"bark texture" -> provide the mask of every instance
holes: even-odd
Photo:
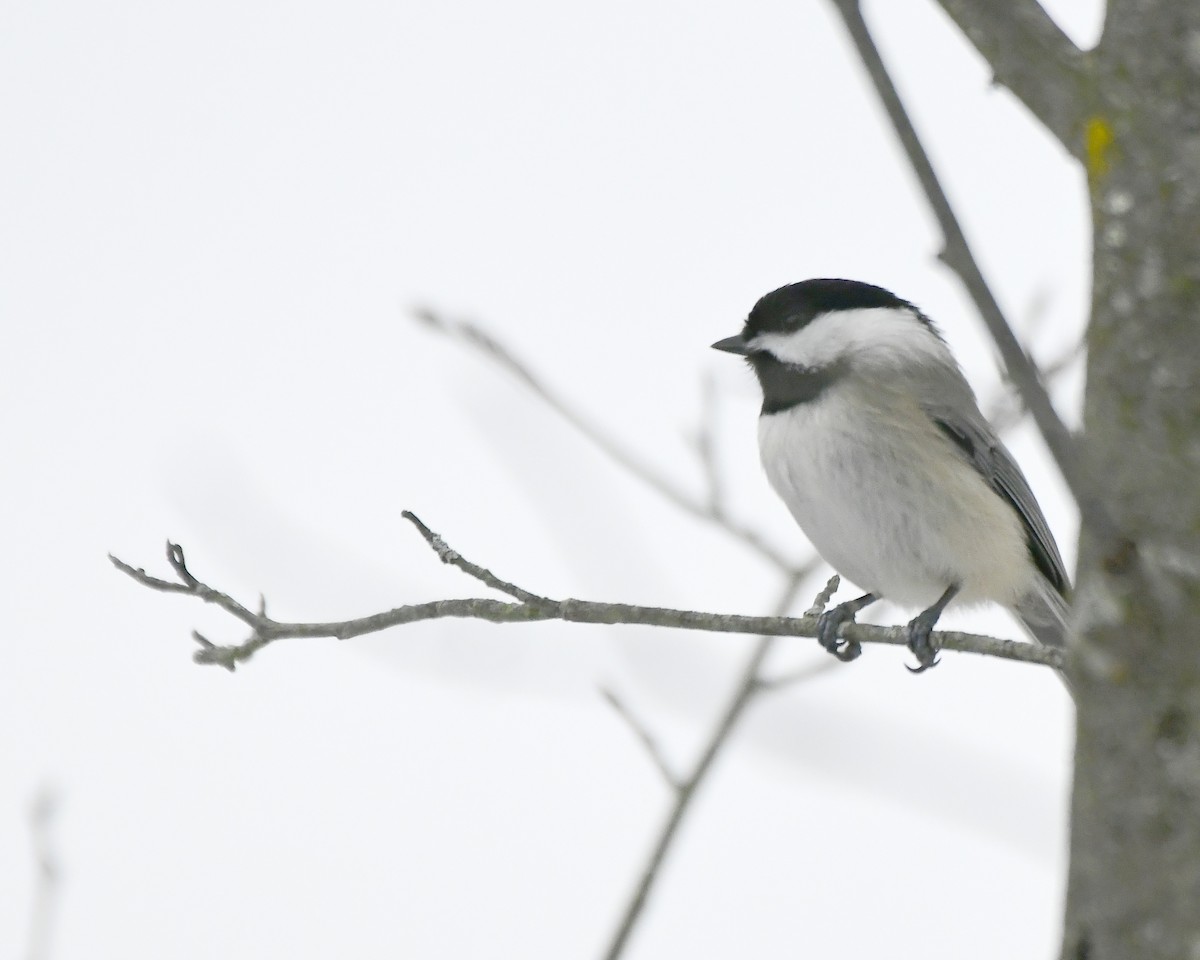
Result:
[[[1063,956],[1072,960],[1161,960],[1200,957],[1200,4],[1190,0],[1112,0],[1097,51],[1082,143],[1069,147],[1087,166],[1094,230],[1094,274],[1085,413],[1085,465],[1110,513],[1115,534],[1083,533],[1078,580],[1079,639],[1070,662],[1078,709],[1068,894]]]

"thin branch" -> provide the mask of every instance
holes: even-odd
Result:
[[[556,393],[523,361],[479,326],[468,321],[452,321],[430,309],[418,309],[414,315],[431,329],[460,341],[479,351],[514,376],[609,458],[677,508],[704,522],[717,526],[774,566],[790,573],[797,565],[773,547],[755,530],[729,517],[718,508],[712,497],[698,498],[664,476],[626,448]]]
[[[962,229],[863,19],[858,0],[830,0],[844,22],[943,233],[944,245],[940,258],[960,278],[974,302],[1000,352],[1008,376],[1017,388],[1034,419],[1085,517],[1097,525],[1112,528],[1098,502],[1089,492],[1076,440],[1056,412],[1034,364],[1019,343],[990,289],[968,244]]]
[[[816,621],[813,617],[749,616],[569,599],[553,600],[526,591],[532,602],[508,602],[487,598],[446,599],[407,605],[361,618],[328,622],[284,622],[256,613],[227,594],[197,579],[187,568],[182,547],[169,542],[168,555],[181,583],[159,579],[110,555],[112,564],[142,585],[160,591],[185,594],[216,605],[252,629],[251,637],[240,645],[222,646],[194,634],[201,647],[192,657],[198,663],[220,665],[230,669],[270,643],[287,638],[324,637],[347,639],[410,623],[449,617],[484,620],[495,623],[525,623],[550,620],[598,624],[636,624],[725,633],[815,637]],[[933,635],[942,649],[1060,667],[1062,660],[1058,651],[1018,641],[947,631]],[[905,628],[847,624],[840,635],[857,642],[906,645]],[[490,586],[502,581],[481,579],[490,574],[468,561],[462,568]]]
[[[648,729],[617,694],[608,688],[601,688],[601,694],[606,701],[628,726],[645,749],[651,760],[669,787],[676,792],[682,788],[681,781],[671,768],[656,739]]]
[[[421,535],[443,563],[455,566],[486,585],[515,598],[523,603],[537,606],[553,603],[544,597],[534,594],[506,581],[501,580],[488,570],[473,563],[448,546],[442,538],[431,530],[413,512],[405,510],[401,515],[416,527]]]
[[[810,606],[805,612],[805,616],[813,618],[820,616],[825,610],[833,596],[840,587],[841,579],[839,574],[833,573],[828,579],[824,587],[819,592]]]
[[[1085,160],[1083,131],[1093,58],[1078,48],[1057,25],[1036,0],[936,0],[991,67],[996,82],[1008,88],[1063,145],[1078,160]]]

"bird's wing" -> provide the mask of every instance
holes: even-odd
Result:
[[[1070,589],[1069,578],[1054,538],[1037,501],[1022,472],[1007,450],[976,408],[966,416],[946,406],[926,405],[925,410],[937,427],[948,437],[992,488],[1012,505],[1022,522],[1031,556],[1039,570],[1059,594],[1066,598]]]

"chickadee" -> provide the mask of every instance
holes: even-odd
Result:
[[[1055,647],[1064,644],[1069,580],[1053,536],[1024,475],[981,413],[971,389],[933,323],[912,304],[879,287],[845,279],[812,279],[779,288],[757,301],[740,334],[712,344],[715,349],[744,356],[757,375],[764,397],[758,427],[760,455],[767,477],[817,551],[838,572],[869,592],[822,613],[818,623],[819,643],[844,661],[860,654],[859,644],[838,638],[839,629],[867,605],[881,599],[923,610],[907,626],[908,644],[923,671],[937,662],[931,631],[947,605],[994,601],[1012,610],[1036,640]]]

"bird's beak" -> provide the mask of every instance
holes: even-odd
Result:
[[[711,345],[713,349],[734,354],[745,356],[751,352],[749,347],[741,335],[739,334],[721,340]]]

